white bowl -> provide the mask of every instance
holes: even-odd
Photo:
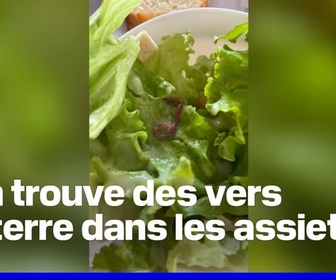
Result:
[[[213,43],[214,37],[222,35],[228,32],[237,25],[248,21],[248,13],[240,11],[220,8],[194,8],[174,12],[163,15],[150,20],[139,25],[121,36],[121,39],[131,35],[135,36],[142,31],[146,31],[158,45],[161,41],[161,38],[166,35],[172,35],[176,33],[191,31],[195,39],[195,43],[194,47],[195,51],[195,55],[207,55],[211,53],[216,49],[216,45]],[[247,49],[247,44],[242,37],[234,44],[228,44],[237,49]],[[219,40],[218,44],[223,44],[223,42]]]

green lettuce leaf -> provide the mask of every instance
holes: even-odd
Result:
[[[112,0],[110,1],[103,1],[101,8],[90,18],[89,79],[89,107],[90,111],[89,122],[89,135],[91,140],[97,138],[106,125],[118,114],[125,97],[128,76],[137,57],[139,50],[139,44],[132,36],[126,40],[120,41],[112,34],[121,24],[127,15],[142,1],[138,0],[124,1]]]
[[[105,127],[114,117],[118,115],[124,100],[127,86],[128,75],[138,54],[139,48],[138,44],[134,39],[130,38],[119,45],[109,46],[113,55],[107,58],[107,63],[94,74],[100,78],[90,79],[90,109],[89,124],[90,138],[93,139],[97,137]],[[92,55],[90,59],[90,65],[104,58]],[[105,57],[104,51],[100,51],[99,54],[104,53],[103,56]]]
[[[128,89],[135,95],[139,96],[144,94],[148,94],[155,98],[163,98],[171,95],[175,91],[175,87],[169,83],[163,78],[157,75],[147,69],[138,59],[134,64],[129,76],[128,83]]]
[[[214,77],[225,85],[230,91],[234,91],[238,89],[244,89],[248,88],[248,51],[237,51],[233,50],[226,46],[217,49],[216,56],[216,60]]]
[[[228,258],[225,254],[225,252],[219,242],[209,240],[205,239],[204,242],[196,241],[191,241],[186,239],[182,241],[179,241],[173,250],[169,251],[167,261],[167,269],[171,272],[179,270],[179,266],[184,266],[182,270],[186,270],[189,268],[190,270],[199,269],[224,270],[229,268],[230,264]]]
[[[215,56],[216,60],[214,68],[214,77],[209,78],[208,83],[205,88],[205,95],[207,98],[206,108],[213,117],[220,116],[216,118],[217,126],[222,129],[214,143],[218,148],[218,155],[224,159],[231,161],[236,161],[236,150],[239,145],[245,145],[248,126],[248,74],[248,51],[235,51],[225,46],[217,49]],[[225,122],[229,124],[225,126]]]
[[[245,245],[228,235],[224,239],[220,241],[211,241],[207,239],[203,241],[191,241],[186,239],[179,241],[173,249],[169,251],[167,259],[167,268],[169,272],[180,271],[236,271],[247,271],[247,257],[244,252],[245,248],[243,246]]]
[[[199,91],[203,91],[206,82],[213,65],[213,60],[204,56],[199,57],[194,65],[191,67],[189,63],[190,59],[190,55],[194,53],[193,47],[194,43],[194,39],[191,33],[181,33],[170,36],[166,36],[162,38],[162,42],[159,46],[158,51],[151,56],[145,63],[145,66],[151,71],[162,77],[174,86],[176,90],[173,95],[183,98],[187,103],[198,98]]]
[[[240,36],[245,35],[247,39],[248,27],[248,22],[244,22],[235,26],[232,30],[227,33],[220,36],[216,36],[214,41],[215,41],[216,44],[219,40],[223,40],[225,39],[230,41],[231,42],[235,43]]]
[[[147,242],[128,242],[123,242],[123,246],[119,247],[113,243],[108,246],[103,247],[99,253],[94,256],[93,265],[96,270],[119,271],[125,272],[130,271],[134,271],[141,272],[152,271],[156,269],[151,265],[150,250],[150,246],[148,246]]]
[[[109,40],[115,41],[116,37],[112,35],[118,27],[120,27],[124,20],[143,0],[129,0],[125,1],[115,0],[102,1],[100,8],[90,17],[90,39],[104,43]]]

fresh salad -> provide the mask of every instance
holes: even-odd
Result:
[[[227,41],[234,42],[242,35],[247,42],[248,24],[242,23],[226,34],[219,34],[213,41],[224,42],[211,56],[201,56],[191,65],[188,59],[193,52],[194,37],[190,32],[164,36],[156,51],[145,62],[138,59],[140,49],[138,41],[132,36],[122,40],[112,35],[126,17],[142,1],[138,0],[104,0],[101,7],[90,19],[90,92],[89,96],[90,182],[92,188],[99,185],[107,186],[116,184],[124,187],[127,198],[121,207],[109,207],[103,203],[97,208],[91,209],[91,213],[103,213],[105,219],[140,219],[147,221],[157,218],[164,220],[169,227],[167,239],[161,242],[132,240],[111,243],[94,256],[93,270],[122,271],[161,271],[194,270],[228,271],[247,270],[247,243],[234,240],[229,229],[224,239],[219,241],[192,241],[186,240],[178,241],[174,240],[174,216],[181,212],[185,221],[192,218],[204,221],[217,218],[225,220],[228,225],[241,218],[247,219],[248,206],[232,207],[223,202],[219,207],[210,206],[204,185],[221,186],[239,185],[247,186],[248,163],[248,50],[235,50],[227,45]],[[132,191],[135,186],[145,184],[147,180],[154,180],[155,186],[166,185],[174,186],[191,185],[197,189],[197,203],[193,206],[182,206],[176,203],[169,207],[152,206],[138,207],[132,203]]]

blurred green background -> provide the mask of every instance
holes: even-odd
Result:
[[[250,16],[250,65],[249,130],[250,134],[249,169],[250,184],[263,185],[274,184],[282,187],[282,205],[272,209],[260,205],[249,210],[250,218],[256,221],[262,219],[272,219],[276,221],[287,218],[297,220],[297,213],[306,213],[306,220],[319,219],[327,220],[330,213],[336,213],[336,190],[335,179],[336,155],[336,1],[324,0],[307,1],[299,0],[270,1],[266,0],[251,0],[249,8]],[[336,241],[326,238],[326,240],[317,242],[309,241],[276,241],[268,242],[256,241],[250,242],[249,253],[249,270],[254,271],[336,271]]]
[[[9,189],[15,178],[21,179],[24,185],[76,185],[88,184],[88,55],[88,16],[89,6],[88,1],[76,0],[14,0],[8,1],[0,0],[0,154],[0,184],[5,191],[5,205],[0,208],[0,220],[17,219],[67,219],[72,221],[75,227],[75,236],[68,242],[58,242],[49,234],[50,241],[16,242],[0,241],[0,271],[88,271],[88,243],[81,240],[80,223],[88,217],[88,207],[75,208],[55,207],[48,208],[40,206],[21,208],[13,206]]]

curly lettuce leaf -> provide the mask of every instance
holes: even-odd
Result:
[[[236,150],[238,146],[246,144],[247,125],[248,115],[248,101],[247,97],[248,91],[248,51],[236,51],[225,46],[217,49],[215,54],[216,60],[214,68],[214,76],[209,79],[205,89],[205,95],[207,98],[206,108],[213,117],[220,116],[216,118],[217,122],[217,126],[223,128],[214,143],[218,148],[218,153],[220,157],[229,161],[236,161]],[[225,126],[225,121],[228,125]]]
[[[110,153],[114,156],[105,163],[112,169],[130,171],[145,170],[155,178],[157,184],[172,184],[183,183],[178,177],[180,166],[189,171],[189,175],[183,174],[185,184],[193,184],[196,178],[208,178],[222,171],[215,168],[207,155],[207,148],[210,143],[209,136],[217,134],[215,130],[206,122],[205,118],[200,115],[190,106],[185,106],[175,135],[168,141],[163,141],[155,136],[152,129],[161,121],[169,119],[176,109],[161,99],[156,99],[147,94],[135,96],[128,92],[127,100],[123,105],[121,111],[117,117],[111,121],[105,130],[109,145]]]
[[[169,272],[180,271],[245,271],[247,266],[246,249],[241,242],[237,241],[232,237],[228,235],[221,241],[211,241],[207,239],[203,241],[191,241],[186,239],[179,241],[173,249],[169,251],[167,259],[167,268]]]
[[[233,50],[226,46],[217,49],[216,56],[216,62],[214,70],[214,78],[218,80],[224,84],[230,91],[234,91],[238,89],[244,89],[248,88],[248,51],[239,51]]]
[[[194,53],[193,47],[194,43],[194,39],[191,33],[187,32],[188,33],[180,33],[170,36],[166,36],[162,38],[162,43],[158,46],[158,51],[151,56],[145,63],[145,66],[151,71],[162,77],[174,86],[176,90],[173,95],[183,98],[187,103],[198,98],[199,91],[203,91],[203,89],[213,65],[213,60],[204,56],[199,57],[193,66],[189,66],[190,55]]]
[[[110,152],[113,156],[111,158],[112,164],[120,170],[134,171],[144,169],[148,162],[149,158],[142,150],[142,145],[147,141],[147,135],[144,124],[138,117],[139,111],[137,110],[129,112],[127,109],[128,102],[125,102],[123,105],[119,114],[107,127],[105,131],[108,139]]]
[[[150,247],[148,242],[136,242],[128,241],[123,243],[123,246],[119,247],[116,244],[112,243],[108,246],[103,247],[99,253],[94,256],[93,265],[96,270],[119,271],[127,272],[128,271],[134,271],[141,272],[152,271],[156,269],[153,267],[150,254]]]
[[[230,265],[228,258],[225,254],[225,252],[219,242],[212,241],[205,239],[204,242],[196,241],[191,241],[186,239],[178,242],[174,249],[169,251],[167,261],[167,268],[169,272],[177,271],[180,266],[186,266],[182,270],[189,270],[185,268],[186,267],[190,269],[190,270],[194,270],[196,268],[200,269],[222,270],[228,269]]]

